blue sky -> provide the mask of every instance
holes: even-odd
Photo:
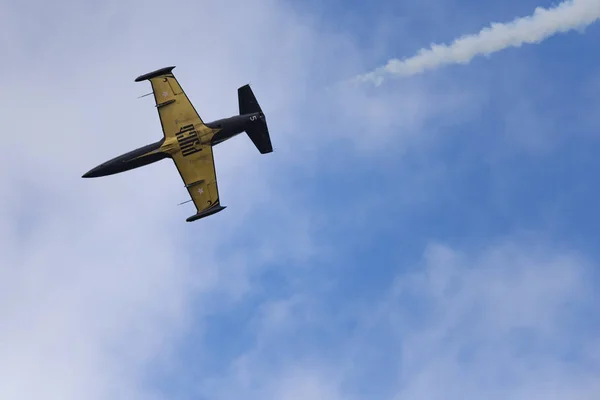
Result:
[[[2,128],[9,151],[1,161],[0,238],[0,398],[113,399],[433,399],[591,399],[599,390],[600,357],[598,200],[600,75],[597,48],[600,25],[554,36],[538,44],[509,49],[459,65],[448,65],[411,77],[388,79],[380,87],[343,85],[346,80],[385,64],[388,59],[409,57],[433,43],[449,43],[463,34],[474,34],[492,22],[506,22],[552,3],[447,1],[399,2],[290,2],[274,0],[206,2],[178,1],[176,6],[131,0],[32,7],[16,4],[0,6],[3,54],[11,61],[0,66],[5,78]],[[191,205],[175,206],[188,196],[169,160],[119,175],[95,180],[81,180],[81,173],[112,157],[161,138],[160,126],[151,98],[135,99],[150,87],[133,81],[137,75],[168,65],[176,65],[174,72],[205,121],[237,113],[236,88],[250,81],[268,119],[275,152],[263,157],[243,135],[216,147],[215,158],[224,212],[190,225]]]

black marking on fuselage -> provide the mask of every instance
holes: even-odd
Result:
[[[179,132],[176,136],[179,145],[183,156],[186,157],[196,153],[202,150],[202,148],[200,145],[200,139],[192,123],[182,127]]]

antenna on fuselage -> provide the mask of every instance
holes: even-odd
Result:
[[[189,199],[191,200],[188,200],[178,204],[178,205],[182,205],[187,203],[193,201],[193,199]]]
[[[141,98],[145,97],[149,95],[153,94],[153,92],[149,92],[151,93],[148,93],[144,95],[138,97],[138,99]]]

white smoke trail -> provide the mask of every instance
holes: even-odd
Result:
[[[519,47],[525,43],[538,43],[555,34],[569,31],[575,29],[582,29],[600,19],[600,0],[569,0],[561,3],[555,7],[546,9],[539,7],[535,9],[533,15],[516,19],[509,23],[493,23],[476,34],[463,36],[457,39],[450,45],[432,45],[430,49],[422,49],[414,56],[405,60],[392,59],[386,65],[366,74],[359,76],[355,79],[362,82],[371,81],[378,87],[383,81],[385,76],[408,76],[421,73],[428,69],[433,69],[446,64],[468,64],[476,55],[487,55],[511,47]]]

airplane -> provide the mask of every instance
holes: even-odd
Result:
[[[175,66],[169,66],[141,75],[134,82],[150,81],[154,97],[163,131],[163,139],[114,158],[88,171],[81,178],[91,178],[111,175],[137,168],[168,158],[172,159],[196,208],[196,213],[185,220],[191,222],[210,216],[223,210],[227,207],[221,206],[212,147],[245,131],[261,155],[271,153],[273,149],[265,116],[248,83],[238,89],[239,115],[206,123],[202,120],[172,72]]]

